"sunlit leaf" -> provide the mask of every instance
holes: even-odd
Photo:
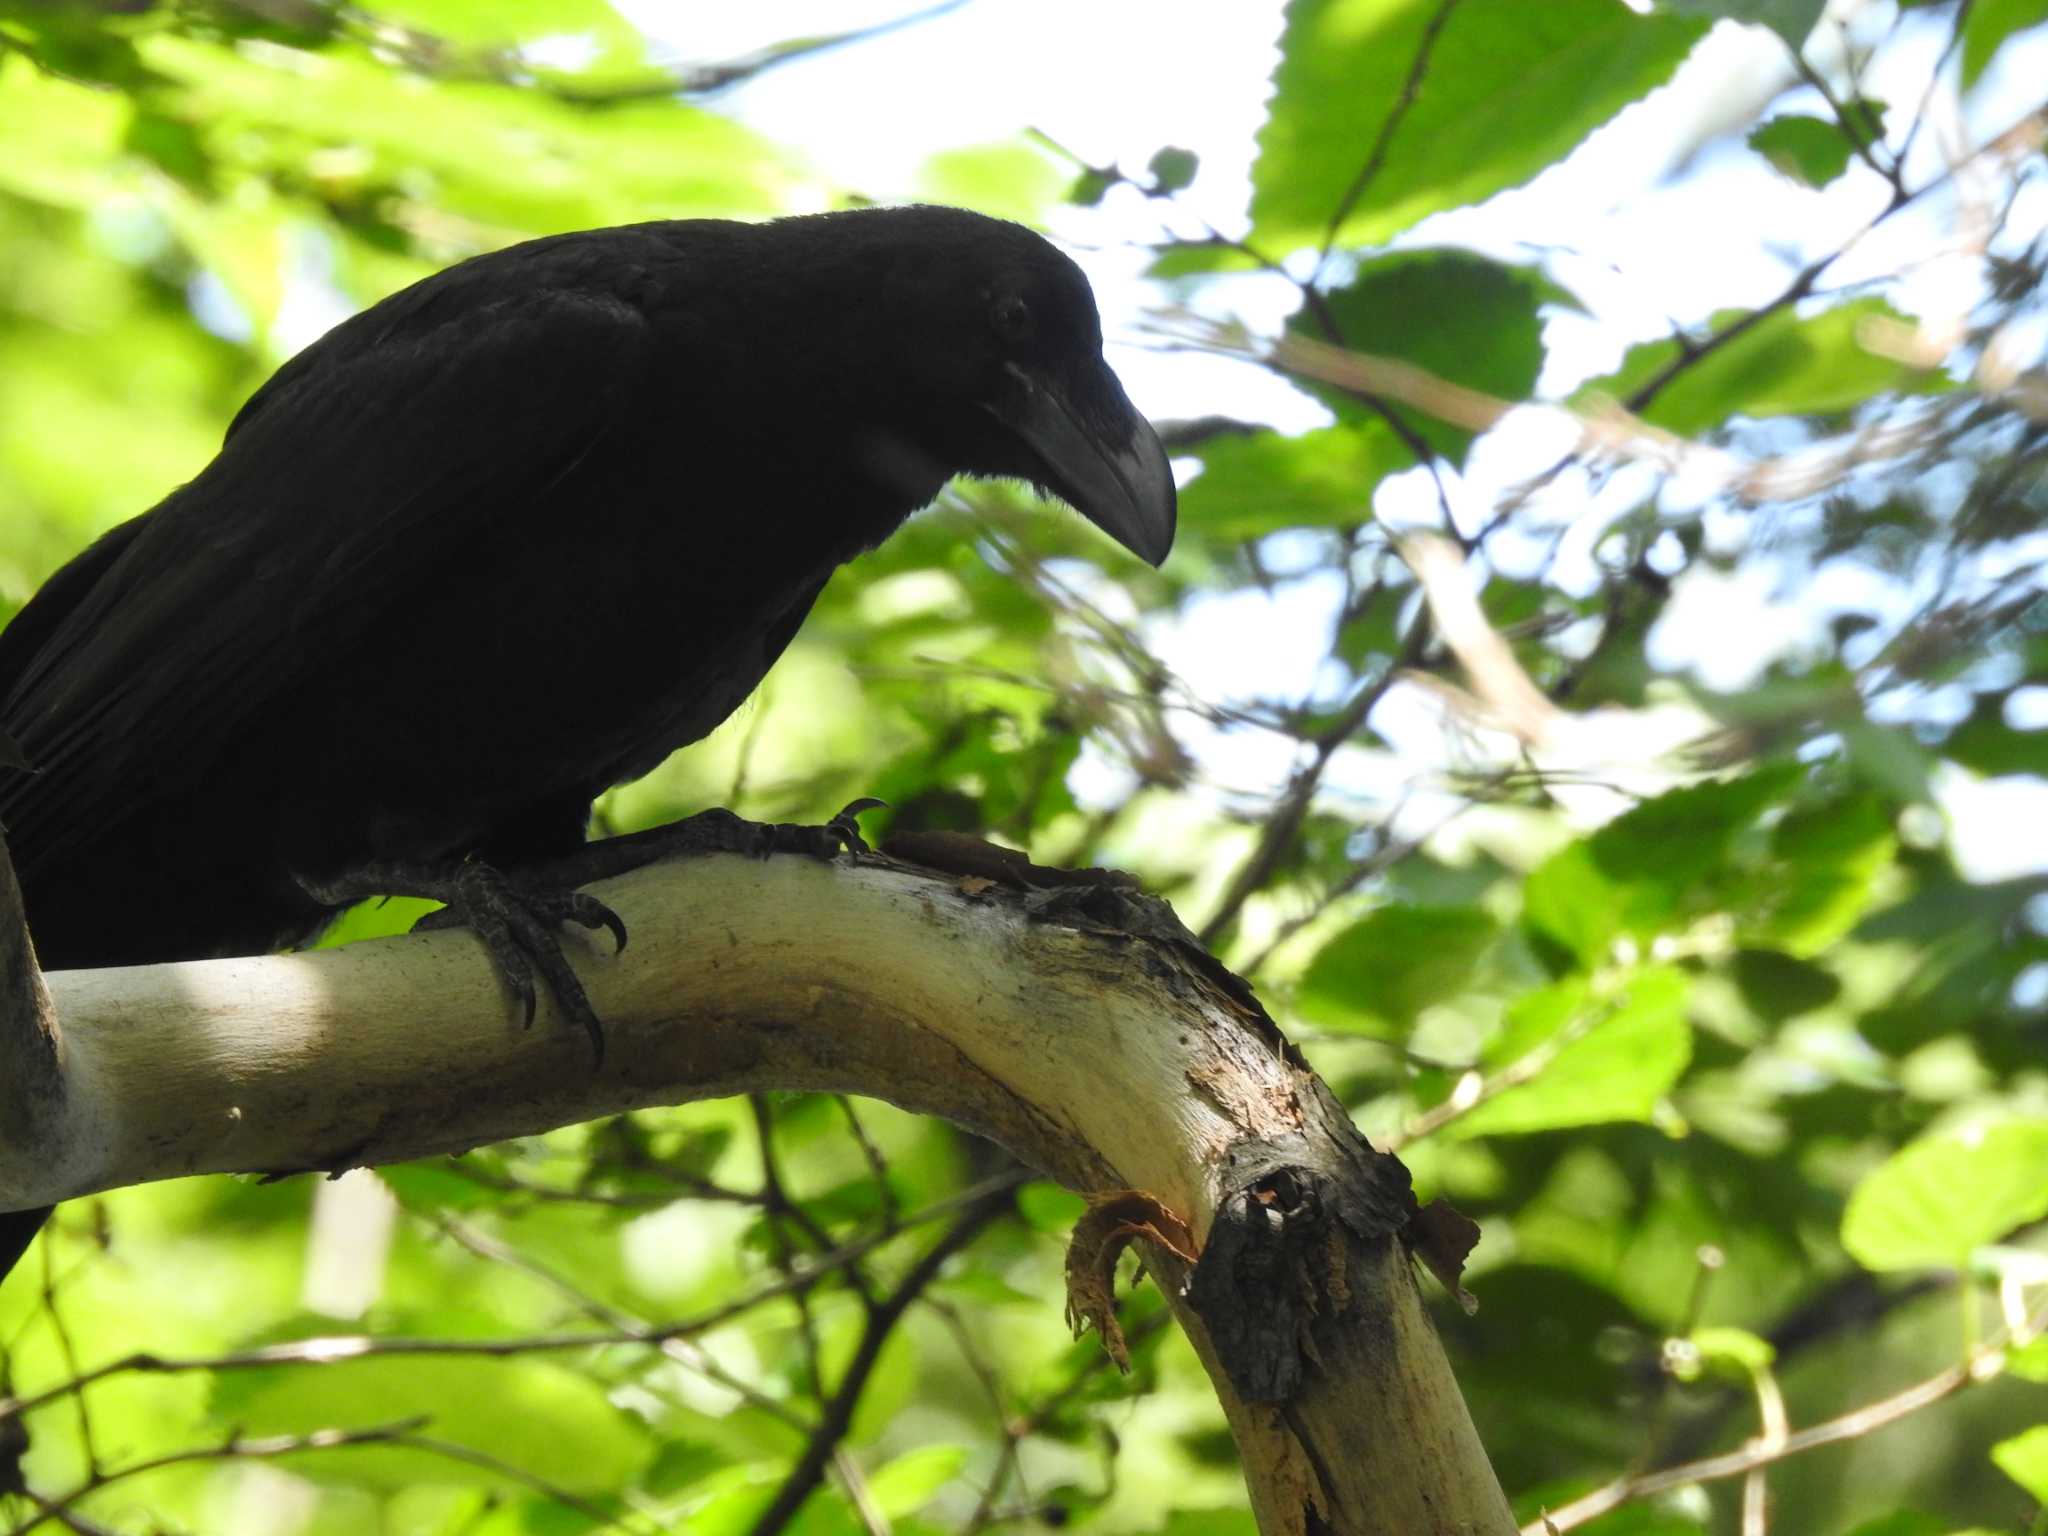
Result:
[[[1618,372],[1586,385],[1585,393],[1631,401],[1641,389],[1655,387],[1655,396],[1642,410],[1648,421],[1685,436],[1707,431],[1734,416],[1767,417],[1843,411],[1888,390],[1943,388],[1943,379],[1864,349],[1858,340],[1859,327],[1868,319],[1897,320],[1897,313],[1880,298],[1849,300],[1805,317],[1788,308],[1752,321],[1747,311],[1725,311],[1713,317],[1703,333],[1707,339],[1727,332],[1731,338],[1674,370],[1683,352],[1678,341],[1660,341],[1632,347]]]
[[[258,172],[280,173],[323,151],[348,151],[363,160],[357,178],[371,184],[417,186],[448,212],[473,221],[499,241],[512,235],[550,232],[629,220],[657,207],[671,215],[775,211],[791,177],[781,156],[740,125],[669,98],[634,99],[593,112],[535,93],[481,81],[429,83],[344,49],[308,52],[275,44],[239,52],[168,34],[146,38],[142,51],[151,65],[178,83],[161,98],[165,108],[206,122],[240,164]]]
[[[1770,1342],[1748,1330],[1729,1326],[1695,1328],[1688,1336],[1690,1342],[1705,1360],[1723,1362],[1751,1374],[1766,1372],[1775,1363],[1776,1351]]]
[[[1272,432],[1221,434],[1195,449],[1204,469],[1181,497],[1182,528],[1226,539],[1252,538],[1291,527],[1356,525],[1372,520],[1372,494],[1380,479],[1413,463],[1412,457],[1383,421],[1360,420],[1291,437]]]
[[[1798,770],[1777,767],[1722,781],[1708,782],[1667,792],[1620,816],[1588,838],[1564,848],[1531,873],[1524,887],[1524,921],[1582,966],[1597,963],[1620,937],[1646,942],[1730,901],[1727,862],[1735,839],[1798,781]]]
[[[949,149],[927,159],[919,175],[919,189],[929,200],[968,207],[988,214],[1031,224],[1042,224],[1053,207],[1070,194],[1070,177],[1067,168],[1039,145],[1025,140]]]
[[[1475,909],[1387,906],[1374,911],[1320,949],[1302,981],[1299,1003],[1304,1016],[1327,1027],[1376,1034],[1404,1035],[1423,1008],[1471,989],[1479,959],[1498,937],[1499,925],[1491,916]]]
[[[426,1414],[437,1437],[481,1450],[525,1473],[574,1490],[599,1494],[620,1486],[646,1464],[652,1451],[644,1426],[609,1403],[602,1388],[588,1377],[551,1360],[517,1357],[491,1362],[488,1377],[478,1377],[476,1360],[390,1357],[224,1374],[215,1381],[213,1410],[219,1422],[249,1434],[301,1434],[338,1424],[389,1424]],[[398,1489],[420,1481],[473,1482],[514,1491],[525,1486],[516,1476],[402,1447],[368,1446],[341,1454],[307,1456],[294,1467],[302,1476]]]
[[[2000,1442],[1991,1449],[1992,1459],[1999,1469],[2028,1492],[2037,1501],[2048,1503],[2048,1425],[2039,1425],[2018,1435]]]
[[[1666,968],[1645,968],[1630,976],[1614,1004],[1587,1032],[1561,1047],[1528,1084],[1508,1089],[1450,1124],[1451,1135],[1517,1134],[1611,1121],[1648,1119],[1691,1060],[1691,1033],[1684,1012],[1688,984],[1682,972]],[[1553,1012],[1541,1021],[1554,1033],[1566,1023]],[[1555,998],[1543,1007],[1558,1011]]]
[[[1377,244],[1436,210],[1476,202],[1534,176],[1626,105],[1665,81],[1706,28],[1703,20],[1664,13],[1642,15],[1619,0],[1470,0],[1447,8],[1435,0],[1296,0],[1288,9],[1274,96],[1254,170],[1253,214],[1256,239],[1283,251],[1333,236],[1340,244]]]
[[[1035,1228],[1064,1238],[1087,1209],[1086,1202],[1081,1196],[1048,1181],[1037,1180],[1023,1186],[1018,1193],[1017,1202],[1019,1213]]]
[[[2048,1383],[2048,1334],[2041,1334],[2022,1345],[2010,1349],[2006,1356],[2006,1368],[2011,1374],[2025,1380]]]
[[[1880,1272],[1962,1265],[1975,1247],[1994,1241],[2021,1224],[2048,1215],[2048,1120],[2014,1120],[1965,1133],[1931,1136],[1911,1144],[1866,1176],[1852,1194],[1842,1220],[1842,1242],[1850,1254],[1867,1268]]]
[[[928,1445],[895,1458],[869,1475],[869,1491],[878,1507],[892,1519],[900,1520],[917,1512],[962,1471],[968,1459],[967,1448],[957,1445]]]

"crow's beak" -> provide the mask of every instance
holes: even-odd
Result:
[[[1131,552],[1158,567],[1172,548],[1176,525],[1176,492],[1166,452],[1147,421],[1136,411],[1105,364],[1087,383],[1087,403],[1071,398],[1069,393],[1013,364],[1006,366],[1016,390],[991,411],[1026,445],[1041,467],[1035,478]]]

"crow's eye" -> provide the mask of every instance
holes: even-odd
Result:
[[[1035,319],[1029,306],[1022,298],[1013,295],[998,299],[991,312],[991,322],[996,333],[1007,341],[1016,342],[1029,338],[1035,330]]]

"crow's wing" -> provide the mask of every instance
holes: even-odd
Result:
[[[53,580],[46,612],[33,602],[15,621],[29,627],[0,715],[35,771],[1,776],[0,811],[25,864],[53,856],[123,809],[189,783],[237,724],[306,677],[325,658],[389,616],[423,581],[458,568],[464,546],[489,537],[517,537],[534,516],[577,516],[579,484],[599,468],[647,375],[651,344],[645,315],[617,292],[498,284],[379,306],[343,326],[288,365],[243,408],[213,464],[147,514],[111,534]]]

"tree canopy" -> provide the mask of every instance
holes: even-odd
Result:
[[[864,61],[919,35],[958,77],[993,75],[1029,7],[946,5],[810,34],[763,6],[759,39],[706,55],[675,16],[607,1],[0,0],[0,612],[12,612],[63,559],[203,466],[241,399],[325,325],[450,261],[537,234],[654,217],[771,215],[871,197],[928,196],[1028,220],[1084,247],[1139,406],[1152,401],[1184,479],[1180,547],[1155,573],[1008,485],[963,485],[839,577],[756,701],[716,736],[600,803],[614,831],[721,804],[766,820],[818,819],[873,793],[897,830],[976,832],[1057,863],[1133,870],[1239,971],[1364,1129],[1484,1231],[1467,1273],[1476,1313],[1434,1294],[1453,1369],[1520,1518],[1598,1532],[2039,1533],[2048,1488],[2048,550],[2044,0],[1294,0],[1275,16],[1270,98],[1251,142],[1189,147],[1166,131],[1127,163],[1050,131],[969,143],[863,80]],[[1220,1408],[1152,1285],[1118,1291],[1130,1373],[1062,1318],[1062,1252],[1084,1202],[947,1124],[827,1094],[770,1093],[651,1111],[337,1182],[185,1180],[72,1203],[0,1299],[0,1499],[8,1530],[753,1531],[806,1454],[832,1468],[791,1528],[809,1533],[1079,1529],[1231,1536],[1253,1529]],[[908,184],[857,186],[819,168],[838,111],[914,124],[921,162]],[[747,93],[831,66],[812,138],[767,134]],[[418,905],[355,910],[327,943],[402,931]],[[1129,59],[1134,121],[1166,84]],[[603,1348],[551,1345],[566,1323],[612,1330]],[[1200,9],[1152,8],[1162,26],[1198,32]]]

